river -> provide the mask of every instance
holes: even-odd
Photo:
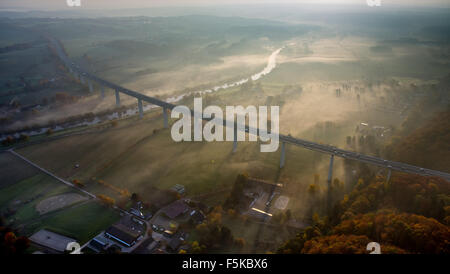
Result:
[[[165,101],[169,103],[176,103],[180,101],[185,97],[194,94],[200,95],[215,92],[224,89],[235,87],[243,84],[247,82],[251,79],[254,81],[258,80],[262,77],[270,73],[275,69],[277,65],[276,61],[277,57],[284,47],[281,47],[272,52],[268,59],[267,64],[263,70],[251,76],[232,83],[226,83],[222,85],[216,86],[210,89],[189,92],[176,96],[167,98]],[[52,128],[53,132],[81,126],[94,125],[104,121],[133,116],[138,114],[138,107],[128,108],[122,115],[117,112],[101,117],[97,116],[89,121],[84,121],[67,125],[58,125]],[[21,134],[32,136],[43,134],[51,127],[43,127],[38,130],[17,132],[13,134],[1,134],[0,141],[4,140],[8,136],[12,136],[15,138],[19,138]],[[160,106],[152,105],[145,105],[143,108],[144,112],[154,108],[158,108]]]

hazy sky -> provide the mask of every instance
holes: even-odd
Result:
[[[244,4],[284,3],[297,3],[340,4],[349,4],[366,5],[366,0],[81,0],[81,7],[77,9],[96,9],[139,8],[159,6],[170,6],[174,5],[179,6],[203,5]],[[67,0],[0,0],[0,8],[4,9],[13,8],[20,8],[38,10],[51,10],[68,9]],[[381,0],[381,5],[404,5],[408,6],[423,5],[437,5],[450,7],[450,0]]]

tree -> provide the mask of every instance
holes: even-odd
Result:
[[[7,136],[2,142],[2,143],[4,146],[8,146],[14,143],[15,141],[15,139],[11,136]]]
[[[106,255],[107,254],[120,254],[122,253],[120,247],[116,246],[117,245],[113,245],[109,247],[105,250]]]
[[[286,219],[288,221],[292,218],[292,214],[290,209],[287,209],[285,213]]]
[[[192,253],[196,254],[200,253],[204,253],[202,252],[204,251],[206,247],[204,245],[200,245],[198,241],[193,241],[191,245]]]
[[[450,253],[450,228],[440,223],[434,219],[414,214],[403,213],[399,214],[386,210],[378,213],[371,213],[357,216],[351,219],[343,221],[333,229],[333,234],[359,235],[363,235],[381,243],[385,243],[397,246],[407,251],[414,252],[432,254],[446,254]]]
[[[187,254],[187,251],[183,249],[180,249],[178,253],[179,254]]]
[[[220,231],[219,238],[219,242],[223,245],[228,245],[232,243],[234,239],[230,229],[228,227],[224,226],[223,226],[218,230]]]
[[[236,238],[235,240],[235,244],[237,247],[242,249],[245,245],[245,240],[242,238]]]
[[[23,236],[18,236],[20,237],[17,237],[14,244],[16,251],[16,253],[21,254],[25,253],[26,249],[30,246],[30,241],[27,237]]]
[[[83,188],[85,185],[80,181],[77,179],[75,179],[72,181],[74,185],[80,188]]]
[[[131,201],[136,202],[139,200],[139,197],[137,193],[132,193],[131,196]]]
[[[227,209],[231,208],[234,209],[239,209],[240,201],[243,194],[243,190],[245,185],[246,185],[248,178],[249,177],[245,174],[239,174],[236,179],[231,192],[229,196],[226,200],[223,206]]]
[[[312,254],[367,254],[368,252],[366,249],[368,243],[373,241],[366,236],[348,235],[330,235],[328,236],[317,237],[307,241],[304,243],[304,247],[302,248],[301,253]],[[403,249],[390,245],[383,244],[383,253],[406,253]]]
[[[119,194],[125,197],[130,197],[130,195],[131,195],[127,189],[119,189]]]
[[[310,184],[308,188],[308,193],[313,197],[315,197],[316,193],[317,195],[318,190],[316,185],[314,184]]]
[[[31,138],[27,135],[22,133],[21,135],[20,133],[19,141],[25,142],[29,140]]]
[[[228,215],[232,217],[236,217],[236,210],[230,208],[230,210],[229,208],[227,212],[228,214]]]
[[[112,198],[108,196],[102,194],[98,194],[100,195],[97,195],[97,198],[103,203],[108,206],[113,206],[115,204],[115,200]]]
[[[30,245],[30,242],[28,238],[24,236],[17,237],[15,232],[9,226],[5,226],[5,222],[2,217],[0,220],[0,255],[11,254],[23,254]]]
[[[304,245],[305,240],[303,235],[302,233],[298,233],[295,238],[292,239],[285,242],[277,251],[277,253],[284,254],[288,254],[301,253],[302,250]]]

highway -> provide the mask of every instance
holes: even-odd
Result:
[[[391,170],[427,176],[435,176],[443,178],[450,182],[450,174],[444,172],[428,169],[407,164],[383,159],[337,148],[333,146],[321,144],[296,138],[290,136],[279,134],[279,141],[288,144],[299,146],[314,151],[352,160],[357,161]],[[83,69],[79,66],[72,62],[64,52],[63,48],[60,42],[50,37],[46,37],[54,47],[59,57],[69,70],[71,70],[86,78],[91,80],[102,86],[110,88],[117,91],[144,101],[164,108],[172,110],[176,105],[151,97],[145,95],[135,91],[130,90],[100,78]],[[245,132],[256,132],[259,136],[259,131],[245,126]],[[226,125],[226,120],[223,120],[223,125]],[[202,118],[206,121],[211,119]],[[193,110],[190,111],[194,114]]]

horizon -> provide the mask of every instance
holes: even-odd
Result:
[[[133,0],[129,1],[125,4],[103,0],[98,0],[94,3],[87,0],[81,0],[81,7],[69,7],[66,0],[46,0],[37,2],[26,0],[7,0],[0,3],[0,11],[33,12],[47,12],[72,11],[123,10],[148,9],[155,8],[155,9],[174,8],[212,8],[216,7],[257,6],[306,6],[310,7],[327,5],[331,8],[344,7],[350,7],[355,8],[368,7],[366,0],[337,0],[333,1],[327,0],[319,0],[315,1],[305,0],[289,0],[285,1],[259,0],[229,1],[225,1],[219,0],[215,1],[195,0],[181,1],[179,0],[167,1],[154,0],[149,3],[149,1]],[[450,8],[450,2],[443,0],[426,1],[410,0],[381,0],[381,7],[422,8],[426,7],[433,8]]]

